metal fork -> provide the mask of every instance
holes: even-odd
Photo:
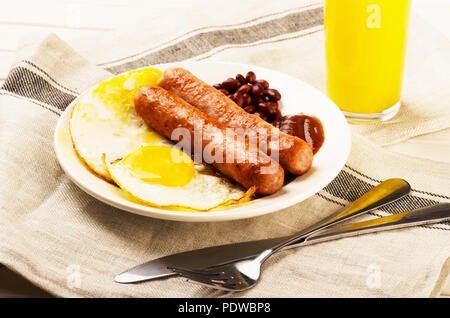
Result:
[[[317,231],[313,230],[305,234],[298,235],[295,247],[351,236],[388,230],[420,225],[436,223],[450,220],[450,203],[443,203],[434,206],[408,211],[390,216],[378,218],[368,221],[351,224],[344,227],[321,230]],[[172,267],[173,271],[184,277],[201,284],[218,289],[230,291],[242,291],[250,288],[256,285],[260,277],[262,263],[277,251],[286,246],[293,243],[294,237],[280,244],[264,251],[253,258],[229,263],[222,265],[199,270],[194,270],[177,267]]]

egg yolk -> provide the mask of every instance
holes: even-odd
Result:
[[[194,163],[189,156],[179,149],[163,146],[144,146],[123,158],[121,162],[130,172],[134,176],[146,182],[151,183],[160,184],[165,186],[174,187],[183,186],[190,182],[193,177],[195,172]]]
[[[143,140],[145,143],[149,145],[154,143],[160,140],[161,140],[162,137],[156,133],[151,131],[149,131],[144,135]]]
[[[131,71],[123,75],[115,77],[109,80],[104,81],[97,86],[93,91],[94,95],[98,96],[106,107],[113,111],[116,116],[126,122],[130,109],[134,104],[134,96],[139,89],[144,86],[156,85],[163,72],[153,68],[146,68],[135,71]]]

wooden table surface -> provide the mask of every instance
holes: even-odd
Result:
[[[135,21],[145,19],[149,13],[162,12],[178,6],[189,7],[189,1],[181,0],[166,0],[162,1],[148,0],[19,0],[11,1],[1,0],[2,4],[0,12],[0,86],[6,78],[14,57],[14,53],[17,42],[21,37],[40,32],[52,31],[68,42],[80,37],[100,35],[113,30],[134,25]],[[450,128],[439,132],[417,137],[398,144],[387,147],[387,149],[409,155],[424,158],[450,163]],[[450,0],[413,0],[413,10],[446,36],[450,41]],[[19,275],[0,265],[0,297],[48,297],[52,295],[34,286]],[[205,2],[212,0],[195,0]],[[446,283],[450,286],[450,280]]]

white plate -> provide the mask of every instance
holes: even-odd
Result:
[[[346,162],[350,149],[350,134],[348,124],[341,112],[329,98],[314,88],[296,78],[271,70],[250,65],[221,62],[182,62],[152,66],[161,70],[175,66],[183,67],[191,71],[194,75],[211,84],[220,82],[239,73],[244,74],[251,70],[255,72],[258,78],[262,78],[268,81],[272,87],[276,88],[282,93],[282,114],[292,114],[301,112],[317,116],[323,123],[325,135],[325,141],[322,147],[314,159],[312,168],[309,172],[286,185],[277,193],[250,202],[244,205],[220,211],[208,212],[182,212],[166,210],[145,206],[131,201],[123,191],[92,174],[83,164],[74,152],[68,128],[71,111],[77,102],[78,98],[69,105],[60,118],[55,131],[54,145],[57,157],[64,171],[79,187],[92,196],[108,204],[123,210],[150,217],[171,220],[197,222],[221,221],[248,218],[274,212],[301,202],[319,191],[335,178]]]

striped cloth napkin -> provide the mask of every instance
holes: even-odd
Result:
[[[250,219],[218,223],[189,223],[158,220],[130,214],[103,204],[82,191],[66,177],[55,158],[52,141],[55,124],[67,105],[83,90],[105,78],[137,67],[183,60],[217,60],[254,64],[281,71],[301,79],[320,89],[324,89],[323,12],[322,2],[296,0],[265,3],[251,0],[239,3],[233,0],[225,3],[212,2],[208,8],[194,7],[190,13],[169,9],[166,16],[153,16],[132,30],[123,30],[102,39],[81,39],[69,45],[53,35],[23,41],[18,48],[16,60],[0,93],[0,262],[55,295],[74,297],[228,297],[424,297],[450,294],[448,279],[450,268],[450,223],[444,223],[343,239],[279,253],[269,260],[260,284],[251,290],[237,294],[219,292],[179,279],[168,279],[133,285],[121,285],[113,282],[113,277],[122,271],[145,261],[177,252],[216,245],[286,235],[308,226],[348,203],[383,180],[392,177],[403,177],[411,183],[413,190],[406,198],[371,213],[371,217],[391,215],[408,209],[449,201],[449,165],[387,152],[382,146],[448,127],[450,122],[450,90],[448,86],[450,70],[450,43],[413,15],[402,108],[399,115],[389,122],[366,126],[352,126],[352,151],[347,163],[338,176],[320,192],[302,203],[272,214]]]

